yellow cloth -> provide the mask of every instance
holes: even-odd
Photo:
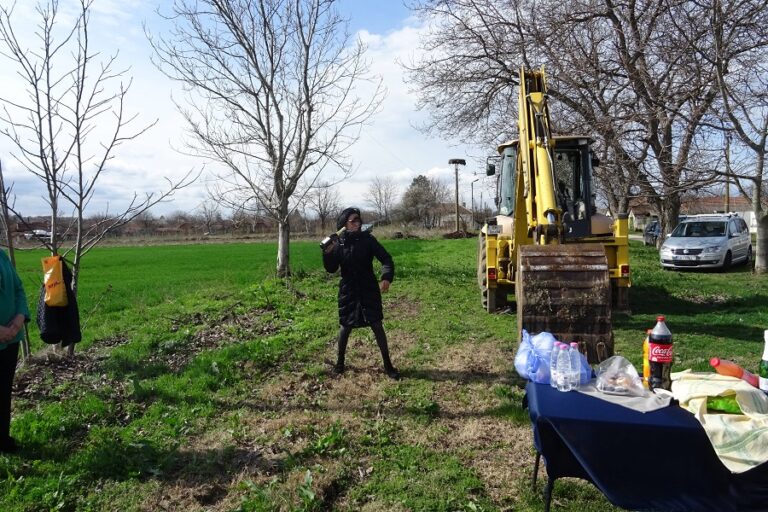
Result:
[[[718,456],[725,466],[733,473],[741,473],[768,461],[768,395],[740,379],[713,373],[695,373],[687,370],[672,374],[672,392],[675,399],[701,422]],[[743,414],[707,414],[707,396],[728,396],[734,394]]]

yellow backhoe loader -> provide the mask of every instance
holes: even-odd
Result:
[[[613,354],[612,313],[614,309],[627,310],[630,281],[627,214],[619,214],[616,219],[597,214],[592,181],[592,168],[600,164],[590,148],[592,141],[588,136],[551,136],[544,69],[531,71],[520,68],[518,139],[498,146],[499,156],[489,159],[486,174],[498,176],[499,215],[486,221],[479,236],[478,253],[478,281],[484,306],[489,313],[505,305],[513,293],[517,309],[518,338],[522,328],[532,333],[549,331],[565,342],[576,341],[591,363],[602,361]]]

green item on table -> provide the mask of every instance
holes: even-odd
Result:
[[[721,412],[735,414],[743,414],[734,394],[729,396],[725,396],[707,397],[707,407],[708,411],[713,411],[717,413]]]

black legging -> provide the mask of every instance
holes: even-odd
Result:
[[[10,431],[11,407],[11,399],[12,385],[16,369],[19,347],[19,343],[14,343],[9,345],[4,349],[0,351],[0,442],[8,438]]]
[[[387,338],[381,321],[370,325],[381,353],[385,370],[390,371],[393,367],[389,354]],[[338,351],[337,366],[344,367],[345,354],[349,337],[353,327],[341,325],[338,336]]]

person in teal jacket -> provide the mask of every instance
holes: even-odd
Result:
[[[21,280],[5,252],[0,249],[0,453],[11,453],[17,451],[18,447],[15,441],[10,435],[11,403],[12,385],[18,360],[19,344],[24,335],[24,324],[29,321],[30,315],[24,290]]]

